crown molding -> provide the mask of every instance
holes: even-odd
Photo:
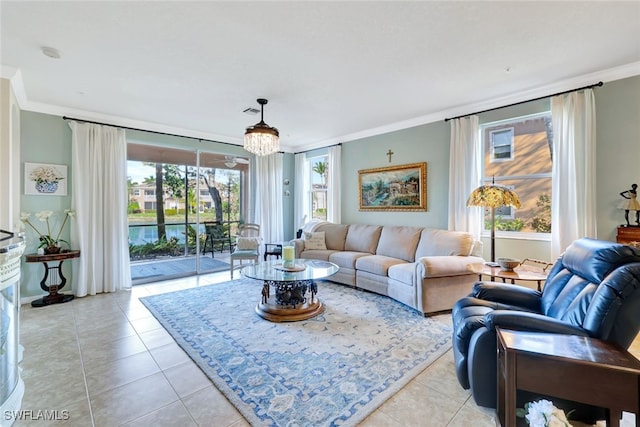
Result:
[[[414,118],[311,143],[298,147],[285,146],[280,149],[286,152],[298,152],[318,149],[337,144],[366,138],[444,120],[445,118],[468,114],[478,111],[496,108],[545,96],[602,81],[606,83],[617,80],[640,75],[640,61],[567,79],[548,85],[522,91],[502,97],[475,103],[456,106],[448,109]],[[21,71],[14,67],[0,64],[0,77],[10,79],[19,107],[23,110],[60,116],[68,116],[83,120],[94,121],[121,127],[127,127],[178,135],[199,139],[222,142],[242,146],[243,142],[242,138],[238,138],[163,125],[158,123],[136,120],[123,117],[29,101],[23,83]]]
[[[640,61],[613,68],[583,75],[560,81],[553,84],[518,92],[507,96],[476,103],[463,105],[407,120],[394,123],[309,144],[297,148],[296,151],[305,151],[322,148],[339,143],[347,142],[383,134],[439,121],[447,118],[500,107],[541,97],[602,81],[605,83],[640,75]]]
[[[132,128],[147,131],[178,135],[190,138],[206,140],[209,142],[219,142],[228,143],[236,145],[242,145],[243,141],[241,138],[235,138],[211,133],[176,127],[168,126],[152,122],[136,120],[120,116],[112,115],[58,106],[50,104],[34,102],[27,102],[22,109],[28,111],[59,116],[65,116],[82,120],[97,122],[116,127]]]

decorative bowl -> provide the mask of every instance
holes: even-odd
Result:
[[[521,260],[513,258],[499,258],[498,257],[497,262],[500,266],[502,270],[507,271],[511,271],[515,268],[519,266],[521,264]]]

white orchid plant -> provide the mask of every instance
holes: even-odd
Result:
[[[543,399],[542,400],[526,403],[524,409],[517,409],[517,417],[524,417],[530,427],[572,427],[568,420],[567,416],[562,409],[555,407],[551,401]]]
[[[64,211],[64,218],[57,234],[52,234],[51,229],[50,218],[54,216],[54,212],[49,210],[40,211],[34,215],[41,222],[46,223],[46,233],[41,232],[30,220],[32,214],[23,212],[21,214],[21,221],[29,226],[38,234],[40,242],[38,247],[41,248],[55,246],[60,246],[60,243],[64,243],[68,246],[70,246],[69,242],[60,238],[63,229],[69,219],[75,217],[75,211],[69,210],[68,209]]]

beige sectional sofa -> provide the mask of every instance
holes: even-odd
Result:
[[[473,236],[468,233],[408,226],[386,226],[355,224],[336,224],[324,222],[314,225],[310,234],[306,231],[302,239],[294,240],[297,258],[318,259],[327,260],[340,266],[339,272],[329,278],[329,280],[367,290],[391,297],[427,315],[451,309],[457,300],[469,294],[477,276],[466,270],[466,264],[484,261],[477,254],[481,253],[481,243],[473,240]],[[317,244],[324,239],[324,246]]]

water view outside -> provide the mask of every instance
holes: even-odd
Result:
[[[242,189],[245,175],[248,169],[248,160],[212,153],[198,153],[194,151],[129,144],[128,153],[128,194],[129,250],[132,263],[153,261],[188,259],[194,260],[199,246],[201,254],[208,232],[213,228],[205,224],[217,223],[216,231],[231,237],[236,234],[238,224],[242,216],[244,191]],[[189,263],[189,271],[196,271],[196,263]],[[168,163],[167,158],[180,163]]]

